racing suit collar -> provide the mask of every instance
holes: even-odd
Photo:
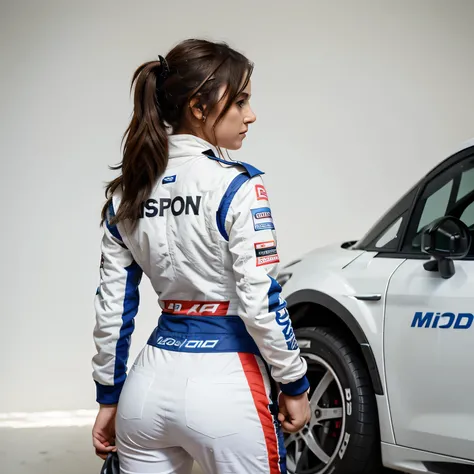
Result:
[[[190,134],[178,134],[169,136],[169,159],[201,155],[205,151],[212,150],[215,156],[220,156],[216,147],[215,147],[205,140]]]

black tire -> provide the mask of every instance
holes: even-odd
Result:
[[[380,458],[380,442],[377,410],[375,397],[365,365],[355,350],[339,335],[330,328],[304,328],[294,331],[300,346],[301,355],[308,361],[308,377],[311,383],[310,396],[313,400],[311,424],[296,435],[286,435],[288,474],[358,474],[377,473],[381,467]],[[315,439],[327,456],[323,463],[306,444],[309,438],[311,444]],[[320,390],[312,397],[320,381]],[[322,388],[327,385],[327,389],[321,398]],[[324,419],[333,415],[335,419]],[[297,466],[294,460],[299,457]]]

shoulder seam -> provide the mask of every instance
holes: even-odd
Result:
[[[246,173],[251,178],[255,176],[264,174],[265,173],[252,165],[241,161],[227,161],[215,156],[211,149],[207,151],[203,152],[203,155],[212,160],[224,164],[229,165],[229,167],[240,166],[244,168]]]
[[[216,213],[216,220],[218,229],[223,238],[228,242],[229,238],[225,225],[227,215],[232,203],[232,201],[235,195],[243,185],[251,179],[249,175],[245,173],[240,173],[235,176],[227,188],[221,199],[218,209]]]

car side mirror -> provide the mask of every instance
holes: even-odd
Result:
[[[462,259],[468,254],[471,243],[471,236],[468,227],[460,220],[454,217],[448,216],[444,216],[434,221],[423,230],[421,238],[421,250],[435,258],[424,264],[424,268],[428,271],[439,271],[442,277],[446,279],[451,278],[455,273],[453,259]]]

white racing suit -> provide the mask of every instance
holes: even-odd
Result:
[[[272,388],[271,378],[285,394],[296,395],[308,390],[305,361],[301,358],[285,302],[280,296],[281,287],[275,279],[278,272],[277,238],[267,195],[259,170],[245,163],[221,161],[215,148],[199,138],[189,135],[170,135],[169,165],[142,207],[139,222],[133,232],[125,223],[104,226],[100,282],[95,299],[96,321],[94,336],[97,352],[93,359],[93,375],[97,388],[97,401],[102,404],[119,403],[116,424],[116,437],[122,473],[166,473],[189,474],[194,458],[208,474],[238,473],[265,474],[285,473],[285,450],[278,420],[277,395]],[[139,285],[142,273],[146,274],[158,296],[161,309],[157,326],[126,377],[129,344],[139,304]],[[109,219],[119,206],[121,197],[117,193],[109,209]]]

